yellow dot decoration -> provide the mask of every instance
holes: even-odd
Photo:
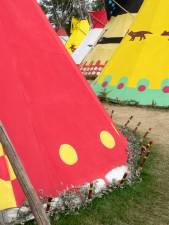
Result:
[[[101,142],[106,148],[110,149],[114,148],[116,144],[114,139],[112,135],[107,131],[102,131],[100,134],[100,138]]]
[[[71,145],[67,144],[63,144],[60,146],[59,153],[60,157],[63,162],[68,165],[72,165],[76,164],[78,160],[78,156],[76,151]]]

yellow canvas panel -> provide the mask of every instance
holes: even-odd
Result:
[[[0,144],[0,157],[4,155],[4,153],[3,148],[1,142]]]
[[[102,34],[102,38],[123,37],[124,37],[127,31],[135,19],[136,15],[137,14],[124,14],[114,17],[113,16],[107,25],[106,25]],[[88,65],[92,60],[95,64],[99,59],[102,63],[102,64],[106,64],[104,63],[109,60],[114,53],[116,49],[119,45],[119,43],[111,43],[107,44],[98,44],[92,48],[90,52],[85,58],[82,63],[87,62]]]
[[[169,19],[168,15],[169,9],[169,1],[165,0],[161,1],[157,0],[145,0],[137,16],[135,21],[127,33],[125,37],[106,66],[97,80],[97,84],[94,88],[98,95],[102,88],[103,90],[102,83],[107,82],[106,87],[109,92],[108,97],[111,99],[115,99],[119,101],[136,101],[137,104],[148,105],[169,106],[169,65],[168,61],[169,55]]]
[[[126,33],[126,32],[134,21],[136,16],[136,14],[131,14],[125,13],[127,14],[123,14],[116,17],[112,17],[110,21],[107,25],[105,29],[104,37],[123,37]]]
[[[98,44],[91,52],[88,56],[86,62],[87,60],[87,64],[89,64],[92,60],[95,64],[99,59],[103,64],[107,61],[108,61],[118,46],[118,44],[105,44],[107,45]]]
[[[72,33],[65,45],[65,46],[69,53],[72,53],[80,44],[84,39],[88,33],[90,29],[90,25],[87,19],[84,19],[77,22],[77,19],[73,18],[72,20],[74,20],[71,22],[75,24],[73,25],[71,31],[72,29]]]
[[[9,208],[13,208],[17,206],[16,204],[15,197],[13,192],[12,185],[10,181],[5,181],[0,179],[0,210],[3,210]]]
[[[71,28],[70,33],[72,34],[74,31],[75,30],[77,29],[77,24],[78,26],[79,20],[77,18],[73,17],[72,16],[71,24]]]

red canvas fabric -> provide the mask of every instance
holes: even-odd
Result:
[[[63,27],[59,27],[59,29],[56,29],[57,35],[60,36],[68,36],[64,28]]]
[[[105,10],[99,10],[101,11],[96,11],[90,12],[91,17],[93,25],[93,28],[104,28],[108,21],[107,16],[107,14]]]
[[[12,181],[11,182],[11,186],[12,184],[13,191],[15,195],[15,199],[16,203],[17,206],[21,206],[22,205],[25,200],[26,202],[26,198],[24,197],[22,189],[17,179],[16,179]],[[38,194],[40,194],[39,192]]]
[[[72,185],[80,185],[97,178],[104,178],[105,174],[111,169],[126,163],[127,157],[125,149],[127,144],[126,139],[117,131],[88,84],[83,77],[60,41],[55,32],[48,22],[37,3],[33,0],[1,0],[0,15],[0,29],[1,33],[0,42],[0,82],[1,86],[0,97],[0,119],[3,123],[12,141],[33,185],[39,194],[40,189],[44,195],[49,195],[56,196],[59,192]],[[64,163],[61,159],[59,153],[59,149],[62,144],[69,144],[75,149],[78,156],[78,160],[76,164],[71,166]],[[104,130],[107,131],[114,137],[115,143],[115,147],[111,149],[106,148],[100,141],[100,132]],[[24,194],[19,190],[17,181],[13,181],[14,190],[16,201],[19,206],[24,202]]]
[[[7,162],[5,158],[5,156],[1,156],[0,159],[0,166],[1,164],[0,169],[0,179],[2,179],[6,181],[10,180],[10,176],[8,171]]]

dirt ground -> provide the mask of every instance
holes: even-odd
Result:
[[[140,131],[138,132],[144,133],[150,128],[152,128],[152,130],[150,134],[149,133],[149,138],[155,143],[153,144],[158,144],[162,146],[168,156],[169,156],[169,110],[162,110],[147,108],[142,108],[131,106],[123,106],[108,104],[104,103],[103,105],[108,113],[111,114],[112,110],[114,110],[113,117],[113,121],[118,124],[120,125],[124,125],[125,123],[131,115],[135,116],[129,125],[130,128],[135,128],[137,123],[140,122],[142,123],[138,130]]]

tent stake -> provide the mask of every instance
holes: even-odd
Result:
[[[131,116],[125,124],[124,126],[126,129],[129,123],[130,123],[134,116]]]
[[[152,128],[149,128],[147,132],[144,134],[143,138],[146,138],[148,135],[152,130]]]
[[[90,183],[90,184],[88,196],[88,199],[92,199],[93,191],[93,185],[94,187],[93,182]]]
[[[4,127],[2,123],[0,121],[0,143],[2,144],[3,148],[3,149],[9,160],[16,176],[23,190],[28,201],[33,214],[38,224],[39,225],[50,225],[50,223],[45,212],[41,203],[29,179],[16,151],[12,144]]]
[[[114,110],[112,110],[111,113],[111,119],[113,119]]]
[[[138,122],[134,130],[132,131],[135,133],[136,133],[141,124],[141,122]]]

